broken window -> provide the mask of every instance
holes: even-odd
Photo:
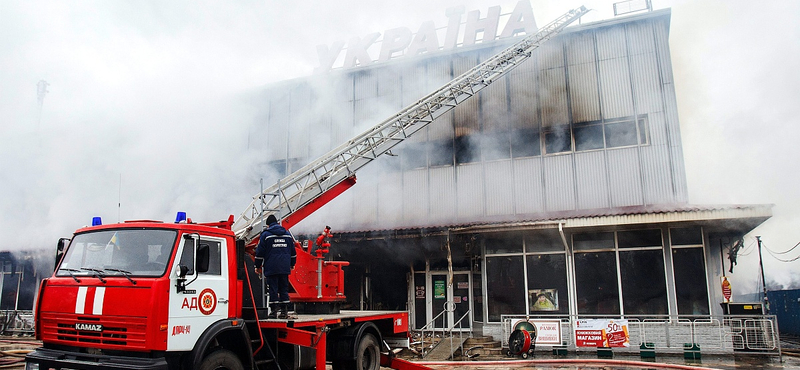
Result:
[[[512,155],[514,158],[535,156],[541,155],[540,135],[538,130],[534,129],[529,129],[518,129],[513,131],[511,137],[511,143]]]
[[[546,153],[549,154],[559,153],[571,151],[571,139],[572,141],[570,130],[568,125],[560,127],[553,127],[545,133],[545,145]]]
[[[470,135],[457,136],[455,140],[455,156],[456,164],[470,163],[480,161],[481,157],[480,143],[479,139]]]
[[[482,145],[484,160],[490,160],[507,159],[511,157],[510,148],[510,140],[508,131],[493,131],[484,135],[482,141]]]
[[[429,142],[429,158],[431,167],[440,166],[452,166],[454,161],[453,152],[453,140],[448,138],[449,139],[438,140]]]

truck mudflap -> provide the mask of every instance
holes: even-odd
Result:
[[[381,366],[399,370],[432,370],[429,367],[409,361],[400,359],[387,354],[381,353],[380,364]]]
[[[134,370],[167,370],[169,367],[165,358],[144,358],[117,356],[78,354],[71,352],[48,349],[42,348],[38,348],[26,356],[26,370],[72,369],[81,370],[121,369]]]

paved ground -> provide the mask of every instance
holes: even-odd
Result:
[[[588,370],[592,369],[613,370],[676,369],[709,369],[732,370],[752,369],[757,370],[800,369],[800,358],[786,355],[781,358],[762,356],[715,356],[705,355],[699,360],[687,360],[680,356],[667,355],[659,356],[654,360],[644,361],[637,356],[620,355],[608,360],[599,360],[595,357],[584,356],[561,359],[559,364],[556,359],[544,358],[535,358],[531,360],[496,359],[492,361],[447,363],[428,366],[434,369],[476,370],[491,369],[495,370],[512,369],[535,369]]]

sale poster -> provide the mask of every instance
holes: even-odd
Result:
[[[576,324],[575,335],[576,346],[581,347],[630,347],[627,320],[595,319],[585,319],[583,320],[578,320]]]

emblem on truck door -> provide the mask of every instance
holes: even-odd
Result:
[[[77,323],[75,323],[75,324],[75,329],[81,331],[87,331],[102,332],[104,327],[100,324]]]
[[[205,315],[209,315],[214,312],[217,304],[217,299],[216,295],[213,290],[209,289],[204,289],[199,296],[199,309],[201,313]]]

